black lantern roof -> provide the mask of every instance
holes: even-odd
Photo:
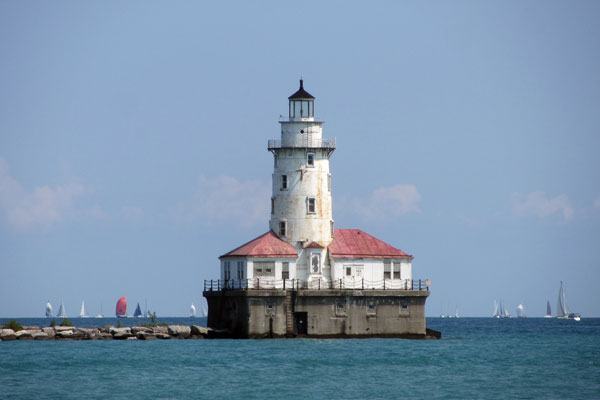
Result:
[[[303,81],[304,80],[300,79],[300,86],[298,90],[287,99],[314,99],[316,98],[309,93],[303,88]]]

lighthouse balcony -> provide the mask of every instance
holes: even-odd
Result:
[[[347,278],[325,281],[327,280],[314,279],[309,281],[297,279],[276,279],[265,277],[261,278],[245,279],[239,280],[235,279],[225,280],[204,280],[204,291],[251,290],[271,290],[275,289],[290,290],[301,290],[305,289],[312,290],[389,290],[412,291],[429,291],[428,280],[399,279],[383,279],[376,281],[372,281],[364,279]]]
[[[332,150],[336,148],[336,139],[302,139],[300,140],[287,141],[283,142],[280,140],[268,140],[268,151],[279,149],[286,148],[300,148],[319,149],[317,148],[326,149],[330,149]]]

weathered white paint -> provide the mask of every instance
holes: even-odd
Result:
[[[384,270],[384,259],[371,259],[367,258],[363,259],[354,258],[350,259],[339,258],[334,260],[334,265],[331,278],[335,282],[339,282],[341,278],[345,287],[360,287],[364,283],[364,288],[383,288]],[[406,259],[387,259],[393,263],[400,263],[400,279],[394,279],[392,274],[392,279],[386,279],[386,287],[393,288],[399,288],[405,284],[406,280],[412,280],[412,264],[410,260]],[[346,267],[350,267],[352,272],[349,277],[346,273]],[[355,268],[361,266],[363,268]]]

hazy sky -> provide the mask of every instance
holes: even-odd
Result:
[[[462,316],[489,316],[494,299],[503,300],[512,314],[521,302],[529,316],[542,316],[547,299],[555,309],[560,280],[564,281],[569,307],[585,316],[600,316],[600,261],[596,252],[600,247],[600,5],[598,1],[428,2],[261,2],[257,5],[246,2],[5,2],[0,2],[0,317],[43,316],[45,301],[65,305],[69,316],[75,316],[84,298],[89,314],[113,315],[117,299],[124,294],[133,308],[138,301],[163,316],[187,316],[190,303],[202,304],[203,279],[219,278],[218,256],[267,231],[273,156],[267,152],[267,139],[279,139],[278,115],[287,113],[287,97],[297,89],[299,76],[316,99],[316,114],[326,121],[324,137],[338,139],[331,162],[335,227],[361,229],[413,255],[413,277],[433,280],[426,313],[431,316],[457,309]]]

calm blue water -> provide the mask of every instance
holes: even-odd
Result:
[[[474,398],[497,399],[513,398],[536,399],[600,399],[600,319],[583,319],[579,322],[537,318],[500,320],[489,318],[468,318],[452,319],[428,318],[428,327],[442,331],[445,339],[437,341],[419,341],[395,339],[331,340],[303,339],[247,340],[88,341],[22,341],[0,342],[0,397],[5,398],[149,398],[164,399],[203,398],[298,398],[317,399]],[[158,321],[187,323],[188,318],[163,318]],[[45,319],[24,320],[20,323],[48,325]],[[94,318],[77,325],[93,326]],[[101,326],[112,320],[103,319]]]

